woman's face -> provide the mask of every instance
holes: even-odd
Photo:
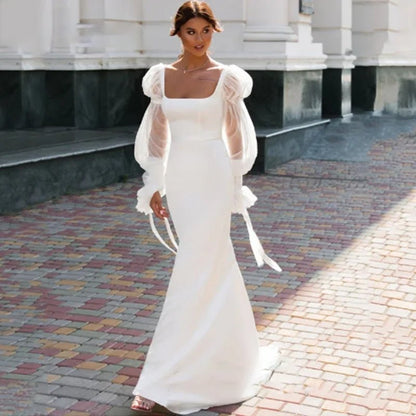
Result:
[[[178,33],[178,35],[182,41],[184,53],[189,53],[196,56],[202,56],[207,53],[208,50],[212,41],[213,29],[212,25],[206,20],[200,17],[196,17],[189,20],[184,24],[181,27]]]

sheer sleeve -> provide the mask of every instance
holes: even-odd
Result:
[[[170,133],[168,123],[162,109],[162,80],[161,73],[164,69],[163,64],[159,64],[150,68],[144,77],[142,83],[143,91],[151,100],[142,120],[136,136],[134,151],[134,155],[136,160],[144,170],[143,179],[144,186],[137,192],[137,204],[136,209],[140,212],[147,214],[152,212],[149,204],[154,192],[159,191],[163,197],[165,190],[165,173],[166,163],[170,142]]]
[[[226,70],[223,89],[224,93],[224,131],[225,143],[230,157],[234,175],[244,175],[251,169],[257,156],[257,142],[255,129],[244,102],[243,99],[250,95],[252,88],[252,80],[249,74],[242,69],[234,65],[230,65]]]
[[[244,102],[244,98],[250,95],[253,83],[251,77],[247,72],[235,65],[231,65],[225,69],[226,71],[223,87],[224,101],[224,118],[223,135],[225,143],[230,159],[235,185],[233,211],[242,214],[244,209],[248,208],[254,204],[257,199],[250,189],[242,185],[242,175],[246,174],[252,167],[257,156],[257,140],[254,126]]]
[[[223,138],[227,149],[234,178],[234,196],[232,212],[241,214],[245,220],[253,253],[259,267],[265,263],[277,271],[281,271],[279,265],[266,254],[258,237],[255,232],[247,209],[251,207],[256,202],[257,198],[247,186],[243,186],[242,176],[248,172],[252,167],[257,156],[257,139],[255,129],[244,102],[244,98],[250,95],[253,83],[249,74],[242,69],[233,64],[225,69],[223,89],[224,99],[224,113]]]

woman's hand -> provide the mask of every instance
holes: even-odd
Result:
[[[162,199],[159,192],[157,190],[153,195],[151,199],[149,204],[153,211],[156,217],[162,220],[168,217],[169,215],[167,209],[163,206]]]

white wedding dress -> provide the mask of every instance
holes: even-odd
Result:
[[[179,241],[179,245],[171,238],[176,257],[161,315],[140,377],[133,393],[152,400],[179,414],[186,414],[214,406],[241,402],[255,395],[261,383],[268,378],[278,359],[276,347],[260,348],[252,310],[242,276],[236,260],[230,236],[231,212],[240,212],[246,220],[253,250],[259,266],[265,261],[278,271],[280,267],[266,256],[252,227],[246,209],[257,200],[250,190],[242,185],[242,177],[253,165],[257,152],[255,131],[242,99],[251,92],[252,80],[246,72],[235,66],[224,66],[214,93],[209,98],[195,99],[170,99],[164,95],[164,65],[160,64],[151,68],[143,79],[143,90],[152,100],[144,116],[136,138],[135,157],[144,169],[144,186],[138,193],[137,210],[149,215],[153,231],[164,244],[153,223],[149,201],[154,192],[166,193],[168,207]]]

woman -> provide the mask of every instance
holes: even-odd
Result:
[[[264,261],[280,272],[279,266],[266,256],[252,227],[246,209],[257,200],[247,187],[242,187],[242,175],[250,171],[257,153],[256,134],[242,99],[250,93],[252,82],[248,74],[236,66],[224,66],[207,55],[213,34],[222,30],[206,2],[188,1],[181,6],[176,15],[171,35],[179,35],[184,50],[179,59],[170,65],[159,64],[152,67],[143,79],[143,92],[152,99],[138,130],[135,147],[135,158],[145,170],[144,187],[138,191],[137,210],[149,215],[152,227],[158,238],[167,246],[155,229],[152,213],[167,223],[168,212],[162,202],[162,196],[166,193],[169,210],[180,242],[178,247],[169,228],[172,242],[177,249],[175,262],[162,312],[139,380],[133,392],[135,398],[131,407],[136,410],[150,411],[157,402],[175,413],[186,414],[214,406],[244,401],[257,393],[260,382],[270,374],[270,365],[276,364],[277,352],[269,349],[268,364],[260,352],[254,318],[241,274],[236,261],[230,237],[230,220],[232,211],[242,213],[246,219],[254,254],[260,266]]]

